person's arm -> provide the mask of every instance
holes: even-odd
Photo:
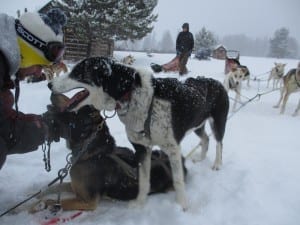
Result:
[[[177,55],[179,55],[181,51],[180,46],[180,42],[181,36],[180,38],[181,34],[180,36],[181,33],[179,33],[176,40],[176,51]]]
[[[14,88],[14,84],[12,80],[10,78],[9,73],[9,69],[8,64],[4,55],[0,52],[0,90],[7,89],[12,89]]]
[[[39,145],[45,141],[45,136],[46,132],[41,120],[41,116],[33,114],[25,114],[21,112],[16,112],[13,107],[14,103],[14,97],[10,89],[14,87],[13,83],[10,78],[9,73],[9,68],[5,56],[0,51],[0,112],[1,134],[1,141],[3,145],[7,146],[5,155],[8,154],[19,153],[23,153],[37,149]],[[3,154],[4,148],[1,150]],[[3,159],[3,156],[0,157]]]
[[[1,92],[4,87],[4,76],[6,72],[5,59],[2,53],[0,51],[0,95],[1,93]],[[7,151],[7,146],[4,139],[0,136],[0,169],[1,169],[6,159]],[[3,104],[0,98],[0,122],[1,126],[3,124],[4,116],[3,108]]]
[[[4,82],[5,74],[6,76],[8,70],[5,57],[4,56],[0,50],[0,91],[4,88],[5,80]]]
[[[191,35],[191,53],[194,48],[194,38],[192,33],[190,33]]]

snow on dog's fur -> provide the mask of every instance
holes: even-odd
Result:
[[[139,156],[140,165],[139,170],[139,192],[136,203],[144,203],[149,192],[150,162],[151,150],[154,145],[160,146],[168,155],[170,159],[177,202],[181,205],[183,209],[187,209],[187,203],[182,168],[180,143],[189,130],[193,130],[201,139],[202,150],[201,159],[205,158],[208,147],[209,138],[205,131],[205,122],[208,118],[217,142],[215,161],[213,167],[214,171],[220,169],[222,162],[222,141],[224,136],[229,104],[228,95],[221,83],[215,80],[200,77],[196,78],[189,78],[183,83],[174,78],[154,78],[149,71],[135,69],[103,57],[95,57],[85,59],[76,65],[68,76],[56,78],[49,85],[53,92],[62,93],[77,88],[86,89],[73,97],[70,102],[69,109],[76,110],[84,105],[91,104],[99,110],[111,110],[116,109],[120,119],[125,125],[127,135]]]

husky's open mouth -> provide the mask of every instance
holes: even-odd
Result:
[[[61,94],[56,94],[52,93],[51,96],[51,100],[52,104],[56,107],[62,112],[66,111],[70,111],[75,108],[90,95],[88,91],[84,89],[85,90],[80,91],[75,94],[70,98],[68,97],[64,94],[60,93]]]

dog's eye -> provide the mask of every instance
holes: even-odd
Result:
[[[235,78],[237,78],[237,75],[234,75]]]

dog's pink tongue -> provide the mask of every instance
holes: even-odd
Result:
[[[85,90],[81,91],[77,93],[69,100],[68,105],[67,103],[64,109],[65,110],[72,110],[74,108],[89,95],[89,92]]]

